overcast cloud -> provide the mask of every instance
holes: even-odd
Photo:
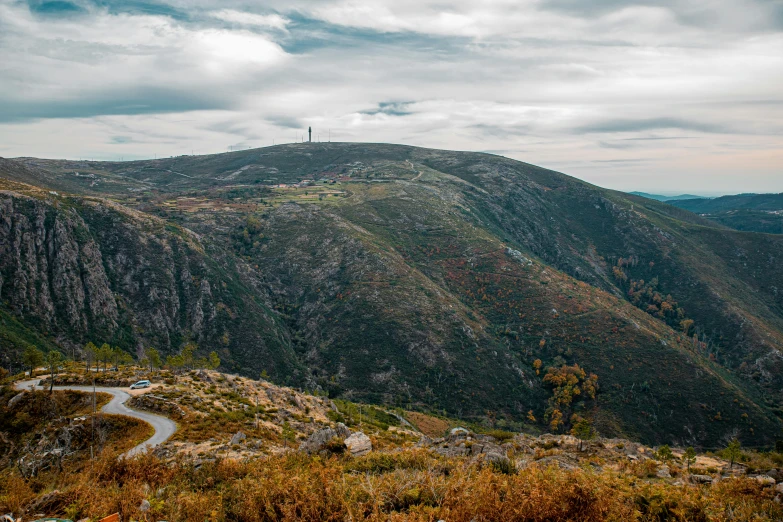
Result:
[[[32,1],[0,0],[0,156],[124,159],[224,151],[231,147],[255,147],[298,140],[310,125],[319,140],[348,141],[394,142],[429,147],[493,152],[565,172],[600,185],[625,190],[710,193],[783,191],[783,0],[668,0],[632,3],[618,0],[459,0],[446,3],[423,0],[270,0],[263,2],[224,0],[40,0]]]

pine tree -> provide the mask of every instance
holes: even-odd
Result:
[[[34,369],[44,364],[44,357],[43,353],[34,346],[30,345],[25,348],[22,357],[22,361],[25,366],[30,368],[30,376],[33,377]]]
[[[687,472],[690,473],[690,465],[696,462],[696,453],[693,447],[689,446],[686,450],[682,458],[683,463],[686,464]]]

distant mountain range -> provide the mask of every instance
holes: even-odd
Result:
[[[669,204],[697,213],[710,220],[736,230],[758,232],[774,234],[783,234],[783,193],[779,194],[742,194],[709,199],[693,199],[673,201],[668,201]]]
[[[446,414],[490,425],[566,432],[574,414],[591,417],[602,435],[620,435],[650,443],[678,443],[715,447],[736,431],[745,445],[769,445],[783,433],[783,236],[738,232],[673,205],[594,186],[563,174],[503,157],[384,144],[302,143],[222,154],[127,162],[64,161],[24,158],[0,162],[0,362],[19,371],[21,351],[30,344],[77,354],[87,341],[112,344],[139,356],[150,345],[167,355],[178,353],[186,342],[196,342],[201,355],[217,350],[225,370],[284,383],[329,396]]]
[[[670,197],[638,192],[631,192],[631,194],[668,203],[672,205],[698,214],[714,222],[736,230],[777,234],[783,234],[783,194],[758,194],[750,193],[710,198],[698,196],[684,195]]]
[[[703,199],[709,199],[702,196],[693,195],[689,194],[684,194],[673,196],[665,196],[656,194],[652,194],[643,192],[634,191],[629,193],[631,194],[663,202],[675,201],[680,200]]]
[[[759,194],[750,193],[746,194],[731,195],[708,199],[702,198],[679,198],[670,204],[696,213],[705,214],[734,210],[772,211],[773,212],[783,210],[783,193],[777,194],[772,193],[766,194]]]

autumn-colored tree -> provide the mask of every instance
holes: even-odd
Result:
[[[694,323],[695,322],[691,319],[685,319],[680,322],[680,326],[681,326],[683,332],[686,336],[689,335],[689,332]]]
[[[562,412],[558,409],[554,409],[548,414],[549,422],[549,427],[550,431],[554,433],[558,432],[560,428],[563,424],[563,416]]]
[[[542,366],[542,362],[540,359],[536,359],[533,363],[533,368],[535,369],[536,375],[539,375],[540,373],[540,369]]]
[[[549,400],[549,407],[545,413],[545,417],[549,422],[551,430],[556,431],[564,426],[563,416],[571,411],[572,403],[578,399],[594,399],[598,390],[598,377],[594,374],[588,374],[577,364],[570,366],[563,364],[558,367],[552,366],[547,368],[547,372],[543,379],[544,383],[551,387],[553,395]],[[552,423],[553,419],[557,421]]]

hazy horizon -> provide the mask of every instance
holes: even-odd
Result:
[[[617,0],[454,1],[448,4],[405,0],[269,0],[264,2],[163,0],[102,2],[95,0],[0,0],[0,48],[5,59],[0,71],[0,156],[114,160],[223,152],[233,148],[261,147],[298,140],[312,125],[315,140],[385,142],[442,149],[490,152],[553,169],[607,188],[663,194],[717,195],[748,192],[783,193],[783,4],[767,0],[703,0],[686,4],[669,0],[628,3]]]

